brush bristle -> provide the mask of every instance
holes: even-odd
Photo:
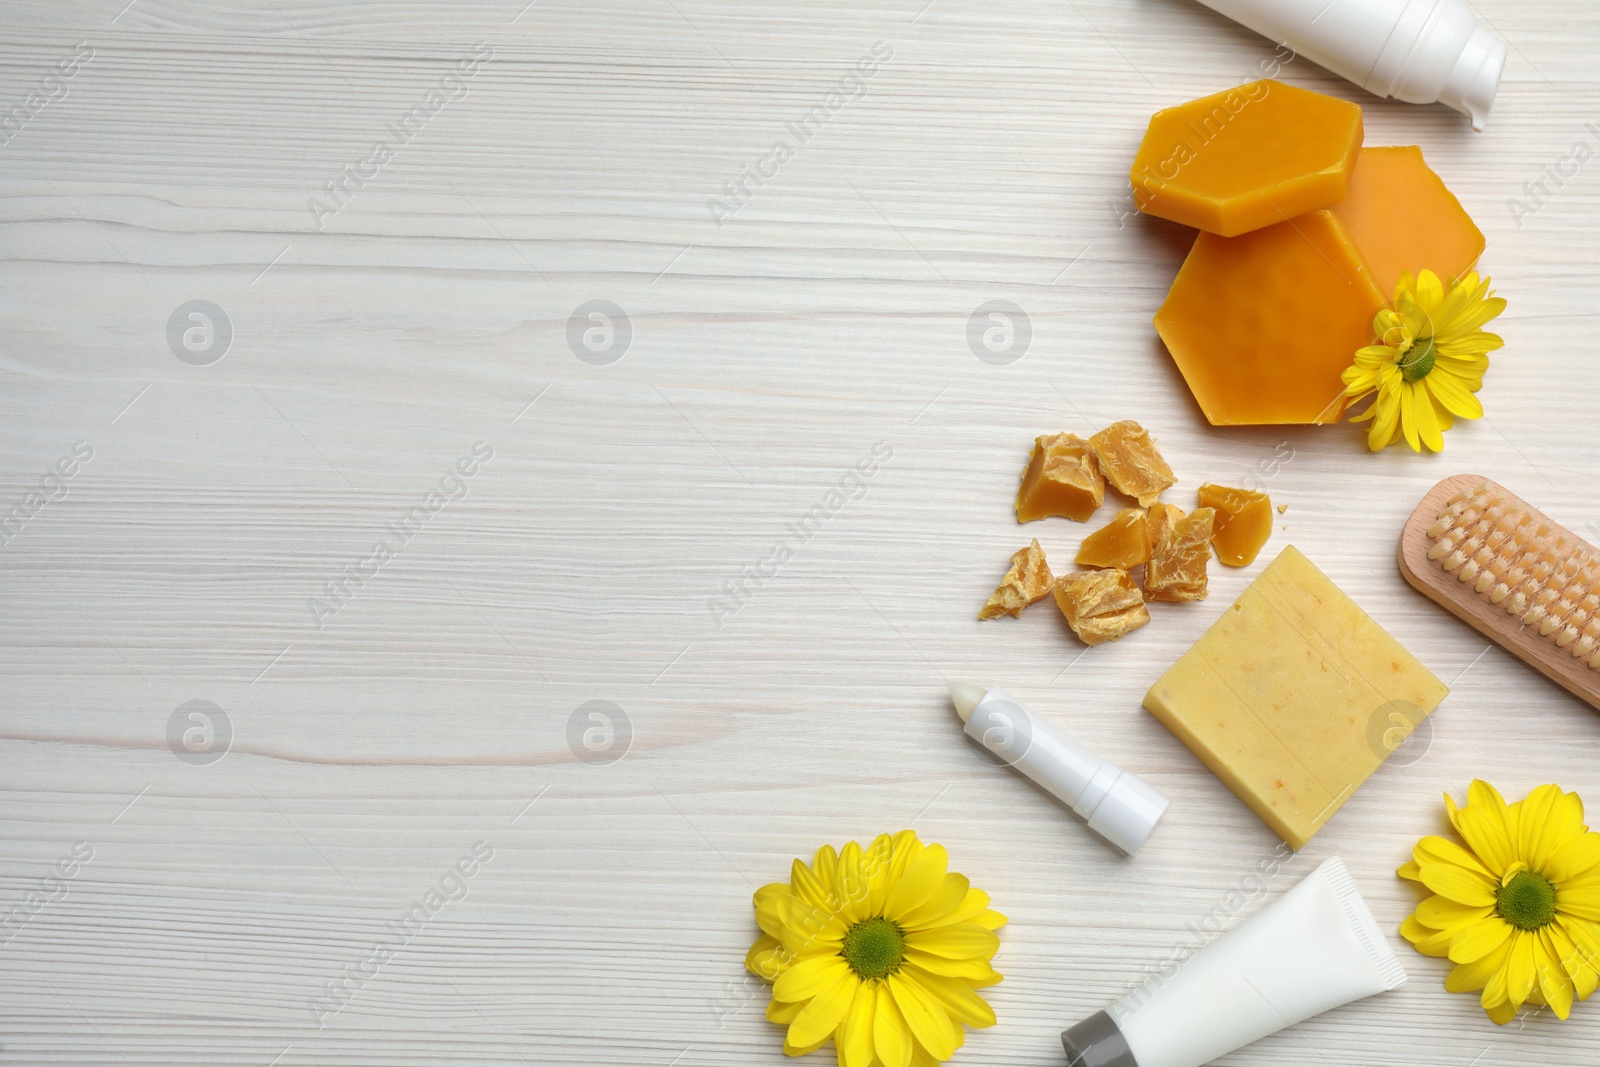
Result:
[[[1474,593],[1501,607],[1527,627],[1593,669],[1600,670],[1600,550],[1552,525],[1536,510],[1495,483],[1485,480],[1474,488],[1454,494],[1428,530],[1428,559],[1473,588]]]

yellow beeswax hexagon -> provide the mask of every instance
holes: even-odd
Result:
[[[1137,205],[1144,212],[1223,236],[1236,236],[1342,201],[1363,137],[1361,109],[1353,103],[1272,80],[1261,80],[1162,110],[1153,115],[1129,173]]]
[[[1209,422],[1214,425],[1317,424],[1340,421],[1345,407],[1341,372],[1352,363],[1356,350],[1372,342],[1371,325],[1377,311],[1388,304],[1344,226],[1329,211],[1319,211],[1232,238],[1201,232],[1153,321]]]
[[[1401,274],[1431,270],[1444,281],[1463,274],[1475,264],[1486,246],[1484,236],[1454,195],[1426,163],[1418,146],[1384,146],[1362,148],[1344,199],[1329,208],[1351,234],[1381,292],[1392,297]]]

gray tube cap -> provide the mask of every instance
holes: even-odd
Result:
[[[1069,1067],[1140,1067],[1119,1028],[1106,1011],[1100,1011],[1062,1032],[1062,1042],[1068,1057]]]

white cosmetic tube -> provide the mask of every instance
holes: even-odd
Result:
[[[1331,858],[1266,908],[1164,974],[1152,978],[1107,1008],[1062,1033],[1071,1067],[1198,1067],[1256,1040],[1335,1007],[1404,985],[1407,977],[1342,861]]]
[[[1169,805],[1169,800],[1135,774],[1124,771],[1083,748],[1014,700],[998,687],[988,688],[957,682],[950,686],[952,700],[964,724],[964,732],[996,756],[1043,787],[1087,821],[1090,828],[1130,856],[1137,853]]]
[[[1296,52],[1378,96],[1416,103],[1441,102],[1470,116],[1473,128],[1482,131],[1493,103],[1506,58],[1506,44],[1480,26],[1463,0],[1203,0],[1203,4],[1263,35],[1292,47]]]

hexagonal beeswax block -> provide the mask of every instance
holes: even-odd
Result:
[[[1485,238],[1461,204],[1424,160],[1418,146],[1366,147],[1360,152],[1345,199],[1329,208],[1346,228],[1383,294],[1392,296],[1401,274],[1429,269],[1446,281],[1469,270],[1485,249]]]
[[[1342,371],[1352,363],[1356,350],[1370,343],[1373,315],[1387,303],[1348,232],[1329,211],[1319,211],[1232,238],[1201,232],[1153,321],[1208,420],[1214,425],[1311,424],[1338,422],[1344,411]]]
[[[1152,117],[1130,173],[1136,201],[1141,211],[1223,236],[1235,236],[1335,204],[1346,197],[1348,178],[1363,140],[1361,109],[1355,104],[1271,80],[1261,80],[1159,111]]]

